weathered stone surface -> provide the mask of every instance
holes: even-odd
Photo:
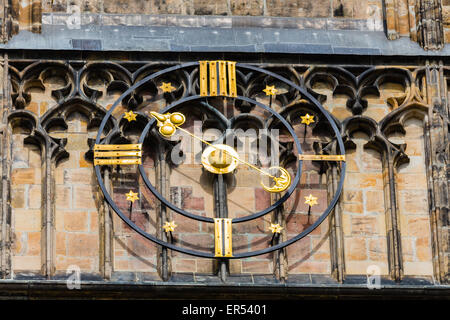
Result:
[[[40,270],[41,265],[41,261],[39,256],[14,256],[13,259],[13,264],[17,266],[18,266],[17,270],[24,270],[29,271],[36,270]]]
[[[353,17],[353,2],[351,1],[333,0],[333,16],[336,17]]]
[[[74,205],[73,203],[74,208],[95,208],[95,196],[92,191],[91,187],[81,186],[74,186],[73,190],[74,192]]]
[[[83,211],[73,211],[69,212],[64,213],[64,229],[67,231],[81,231],[85,232],[88,231],[88,213]]]
[[[278,0],[267,0],[267,7],[268,15],[273,16],[279,16],[306,17],[310,16],[319,17],[329,17],[331,13],[330,1],[302,1],[296,0],[287,2]]]
[[[40,210],[35,210],[23,209],[21,210],[14,210],[15,216],[15,230],[18,231],[23,232],[40,231],[41,221],[41,214]]]
[[[94,257],[98,255],[98,235],[92,234],[94,235],[78,233],[80,234],[67,234],[67,256],[78,257]]]
[[[300,262],[293,265],[289,267],[289,272],[293,274],[325,274],[329,273],[330,267],[330,266],[329,262],[313,261],[303,261],[305,262]]]
[[[26,169],[15,169],[12,173],[12,183],[16,185],[32,184],[39,183],[41,178],[40,175],[40,170],[37,170],[33,168],[30,168]]]
[[[405,123],[406,133],[403,138],[402,142],[412,146],[405,151],[410,157],[410,163],[403,165],[399,168],[397,177],[399,192],[399,207],[401,215],[400,222],[403,237],[402,241],[405,245],[406,249],[404,255],[409,264],[405,265],[405,274],[412,274],[408,272],[417,272],[419,266],[425,268],[427,264],[420,263],[431,257],[431,251],[429,240],[431,236],[431,228],[429,214],[428,196],[425,187],[427,184],[426,180],[424,151],[423,125],[420,120],[412,118]],[[433,270],[429,268],[420,270],[421,275],[428,274],[432,274]]]
[[[177,14],[190,15],[194,14],[194,4],[192,0],[173,0],[169,1],[159,0],[155,0],[152,9],[152,14]]]
[[[241,16],[262,16],[264,13],[264,5],[263,1],[259,0],[242,1],[236,0],[231,0],[230,5],[231,3],[231,11],[232,15]]]
[[[357,238],[358,237],[355,237],[350,240],[349,238],[346,242],[346,246],[348,249],[346,254],[349,260],[366,260],[367,258],[367,252],[366,239],[361,237]]]
[[[272,272],[271,269],[272,264],[267,263],[267,261],[243,261],[242,264],[242,273],[246,273],[267,274]]]
[[[171,23],[175,21],[179,26],[192,26],[189,18],[172,16],[177,15],[215,16],[228,15],[239,17],[252,16],[256,17],[261,16],[307,18],[306,22],[285,21],[281,23],[284,27],[309,28],[321,29],[325,27],[329,28],[353,30],[362,28],[370,30],[383,30],[383,21],[386,21],[386,31],[388,39],[397,39],[401,37],[410,37],[413,41],[417,41],[425,50],[437,50],[443,47],[444,41],[448,41],[448,11],[450,6],[443,4],[437,0],[420,0],[417,4],[407,0],[389,1],[384,5],[381,0],[348,1],[334,0],[305,1],[295,0],[284,1],[274,0],[223,1],[219,0],[210,1],[200,0],[157,0],[153,1],[95,0],[52,1],[44,0],[39,1],[31,0],[24,1],[12,0],[10,20],[13,26],[7,35],[3,35],[5,41],[20,30],[30,30],[40,33],[42,22],[66,24],[69,19],[80,19],[82,24],[100,24],[109,21],[111,24],[137,26],[148,20],[159,20]],[[263,26],[279,27],[280,22],[275,20],[266,20]],[[50,13],[66,14],[63,18],[47,15]],[[161,18],[150,17],[147,15],[169,15]],[[82,16],[78,18],[80,12]]]
[[[136,13],[148,13],[150,1],[140,0],[135,1],[119,0],[112,1],[103,1],[103,7],[105,13],[125,13],[129,14]]]
[[[339,226],[333,225],[331,216],[307,236],[286,249],[287,259],[283,264],[288,278],[297,274],[321,273],[328,276],[335,267],[335,256],[342,253],[346,275],[366,275],[368,265],[380,266],[382,274],[390,274],[389,261],[392,252],[388,251],[391,211],[397,210],[402,251],[406,275],[433,275],[434,222],[428,199],[430,178],[425,160],[428,141],[422,125],[404,118],[390,119],[399,110],[385,102],[394,95],[400,101],[403,94],[412,92],[410,81],[424,86],[414,99],[421,99],[420,94],[437,95],[416,75],[424,70],[422,66],[394,67],[387,63],[393,69],[401,69],[403,85],[382,82],[384,78],[370,79],[375,72],[389,79],[398,77],[394,71],[370,70],[371,66],[328,65],[320,74],[321,82],[325,78],[332,84],[316,83],[311,90],[327,96],[324,106],[344,122],[342,130],[347,130],[346,125],[353,126],[345,135],[347,151],[347,174],[341,199],[335,213],[342,221]],[[135,233],[108,208],[101,196],[90,158],[88,139],[94,137],[99,121],[95,118],[94,105],[98,103],[100,116],[121,93],[106,91],[106,77],[118,78],[123,66],[131,74],[140,64],[118,63],[111,67],[104,52],[86,56],[88,61],[101,60],[105,79],[93,81],[102,93],[101,98],[78,103],[55,113],[66,121],[67,128],[50,130],[52,137],[68,140],[63,147],[68,153],[67,158],[57,163],[52,157],[48,168],[50,184],[42,177],[45,149],[24,147],[23,140],[32,133],[14,128],[11,174],[11,199],[14,261],[18,270],[34,269],[46,249],[46,217],[51,229],[49,238],[56,253],[51,265],[61,271],[72,263],[92,274],[100,272],[109,262],[102,263],[110,254],[110,269],[126,271],[139,279],[138,272],[153,272],[163,264],[159,247]],[[249,15],[279,14],[324,17],[316,22],[329,27],[328,17],[342,19],[342,28],[352,27],[344,19],[357,16],[364,20],[364,12],[377,5],[378,1],[345,2],[337,1],[295,2],[295,10],[287,11],[290,6],[274,8],[281,1],[266,1],[266,8],[258,1],[245,2],[183,1],[150,2],[149,7],[138,1],[127,9],[123,1],[112,2],[102,7],[90,1],[78,2],[86,5],[84,11],[109,10],[110,23],[137,24],[143,16],[131,13],[135,10],[166,10],[168,14]],[[145,186],[136,167],[123,167],[110,169],[112,196],[127,218],[145,231],[162,238],[166,236],[177,245],[209,253],[214,252],[214,228],[212,223],[201,223],[164,209]],[[311,226],[321,215],[330,201],[333,182],[327,166],[305,161],[298,189],[279,211],[253,221],[233,226],[233,249],[237,252],[266,249],[273,237],[268,226],[277,219],[284,228],[280,237],[289,239]],[[217,212],[211,175],[204,170],[200,164],[168,165],[164,177],[160,176],[161,165],[156,157],[145,160],[145,169],[156,187],[161,188],[161,181],[167,185],[161,192],[175,205],[199,216],[214,217]],[[227,176],[228,218],[240,217],[268,207],[277,198],[262,190],[260,175],[240,165],[233,178]],[[210,259],[203,259],[168,251],[170,269],[174,272],[217,274],[217,264]],[[395,176],[390,180],[387,170],[383,130],[391,124],[390,130],[397,131],[396,143],[405,143],[409,162],[395,169]],[[253,258],[229,261],[230,273],[258,274],[278,272],[273,253]],[[38,116],[57,104],[55,90],[60,83],[44,80],[45,90],[30,89],[32,99],[25,109]],[[378,83],[381,94],[367,98],[368,107],[360,118],[354,116],[352,125],[343,121],[353,114],[347,104],[349,94],[357,94]],[[281,54],[272,67],[300,80],[315,71],[316,64],[304,61],[300,64],[285,63]],[[301,146],[310,153],[317,151],[333,138],[319,126],[307,129]],[[136,141],[141,124],[125,123],[125,131],[113,139]],[[345,94],[333,94],[333,71],[335,80],[349,87]],[[169,24],[181,21],[187,25],[200,21],[186,17],[164,17]],[[164,222],[173,220],[178,225],[172,235],[165,234],[161,227]],[[421,114],[424,103],[409,102],[400,111],[415,107],[413,115]],[[318,197],[318,204],[309,210],[303,198],[310,194]],[[155,109],[166,106],[168,101],[145,92],[153,99],[161,99],[150,106]],[[124,195],[131,189],[141,198],[131,205]],[[114,83],[126,87],[132,83],[128,73]],[[356,76],[367,70],[363,83],[357,84],[351,76]],[[303,135],[304,126],[296,122],[294,128],[299,137]],[[126,109],[125,103],[112,114],[118,119]],[[24,68],[29,61],[12,61],[15,67]],[[83,62],[65,61],[67,65],[83,68]],[[284,104],[277,100],[273,107],[280,111]],[[401,21],[405,19],[402,6],[397,13]],[[343,243],[340,248],[333,242],[341,236]],[[111,244],[107,245],[106,229],[111,233]],[[160,37],[176,37],[167,31]],[[301,20],[289,19],[293,26]],[[314,42],[315,36],[313,31],[308,39]],[[210,36],[218,44],[220,36]],[[89,72],[90,64],[84,70],[83,77]],[[229,17],[222,17],[223,21],[231,24]],[[126,18],[115,14],[130,13]],[[279,32],[278,36],[287,38],[285,33]],[[239,36],[236,32],[232,38],[237,41]],[[249,31],[249,40],[256,36]],[[378,123],[384,118],[384,128]],[[403,25],[399,33],[406,33]],[[214,103],[225,103],[215,98]],[[78,82],[80,90],[86,89]],[[113,221],[107,221],[110,213]],[[404,125],[406,133],[399,127]]]

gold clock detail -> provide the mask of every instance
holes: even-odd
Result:
[[[152,111],[150,115],[157,120],[157,125],[159,128],[159,133],[164,137],[168,138],[175,134],[177,129],[200,141],[208,146],[204,151],[201,158],[202,164],[207,171],[216,174],[223,174],[233,172],[237,167],[239,162],[259,172],[263,175],[270,177],[274,183],[270,186],[266,186],[262,181],[261,184],[266,191],[274,193],[278,193],[286,190],[291,185],[291,178],[287,170],[281,167],[270,167],[269,169],[276,169],[281,173],[279,177],[273,175],[239,158],[238,153],[230,146],[222,144],[212,144],[184,129],[180,127],[186,120],[184,115],[178,112],[172,113],[162,114]]]

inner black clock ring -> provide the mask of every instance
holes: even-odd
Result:
[[[209,258],[218,258],[213,253],[209,253],[183,248],[157,238],[139,228],[136,224],[126,217],[112,199],[105,187],[101,173],[100,166],[96,165],[95,170],[98,181],[106,200],[111,207],[126,224],[142,236],[158,244],[173,250],[195,256]],[[301,239],[307,235],[323,222],[333,209],[342,191],[346,165],[344,161],[341,165],[339,184],[334,196],[326,210],[323,213],[312,225],[296,236],[278,244],[264,249],[250,252],[232,254],[234,255],[226,258],[243,258],[255,256],[271,252],[285,247]],[[317,100],[305,90],[291,81],[281,76],[269,71],[256,67],[244,64],[237,63],[235,67],[238,67],[263,73],[273,77],[283,82],[296,89],[311,102],[314,106],[318,108],[327,119],[333,129],[339,148],[340,154],[344,154],[345,150],[342,138],[334,120]],[[144,78],[132,86],[119,97],[110,108],[101,122],[95,143],[100,144],[102,134],[108,120],[114,110],[126,96],[147,82],[166,73],[180,69],[199,65],[199,62],[191,62],[162,70]],[[232,219],[232,223],[238,223],[255,219],[272,211],[289,197],[295,189],[300,180],[302,160],[299,160],[296,176],[292,184],[283,197],[271,206],[259,212],[240,218]],[[179,213],[194,219],[206,222],[213,223],[215,219],[194,215],[174,206],[159,194],[156,189],[152,186],[145,173],[143,166],[139,164],[139,171],[147,186],[155,196],[166,205],[173,210]],[[301,146],[295,133],[289,123],[280,115],[263,104],[246,97],[240,96],[233,98],[243,100],[259,106],[270,112],[282,122],[293,137],[299,152],[301,155]],[[205,97],[195,96],[189,96],[176,101],[161,111],[165,112],[184,102]],[[155,120],[151,119],[143,131],[138,143],[142,143]]]
[[[286,201],[294,191],[300,181],[302,163],[300,159],[298,163],[296,175],[291,185],[284,195],[276,202],[267,208],[258,212],[242,217],[233,219],[232,222],[237,223],[243,222],[255,219],[269,213]],[[187,217],[201,221],[210,223],[214,223],[214,219],[198,215],[193,214],[174,205],[163,196],[158,191],[151,183],[146,174],[142,164],[137,166],[138,167],[145,184],[156,197],[168,207],[174,211]],[[302,152],[300,141],[298,139],[292,126],[280,115],[272,109],[261,103],[249,98],[241,96],[238,96],[233,99],[246,101],[259,106],[270,112],[279,120],[283,123],[293,138],[299,153]],[[189,96],[176,101],[162,110],[161,112],[165,113],[170,111],[174,108],[181,104],[189,101],[193,101],[206,98],[202,96],[197,95],[195,96]],[[150,129],[154,125],[156,121],[155,119],[151,119],[143,130],[139,139],[138,143],[143,143]]]

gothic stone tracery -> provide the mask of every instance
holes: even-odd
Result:
[[[370,265],[378,266],[382,274],[398,281],[407,276],[433,277],[442,283],[448,281],[448,180],[447,175],[448,141],[447,68],[441,65],[374,67],[370,66],[332,65],[327,66],[268,64],[260,65],[295,82],[317,97],[334,117],[346,142],[348,171],[343,193],[333,215],[309,236],[279,252],[249,259],[229,261],[226,265],[206,259],[195,258],[168,251],[145,240],[122,223],[103,200],[92,169],[92,146],[100,120],[119,95],[145,76],[168,67],[171,63],[139,62],[132,63],[44,61],[26,62],[18,60],[9,61],[5,55],[3,72],[2,158],[1,273],[4,279],[27,271],[51,277],[64,272],[71,265],[79,265],[83,272],[109,279],[122,272],[142,272],[158,279],[168,280],[176,272],[193,272],[203,274],[220,274],[224,282],[227,274],[274,274],[282,281],[296,274],[310,273],[331,275],[341,282],[349,275],[364,274]],[[160,230],[164,221],[174,218],[180,226],[172,241],[197,248],[210,249],[213,242],[206,226],[175,214],[161,205],[143,185],[134,168],[104,169],[104,181],[118,204],[128,205],[123,194],[131,188],[140,194],[130,220],[167,241],[167,235]],[[307,217],[302,199],[307,189],[325,199],[334,193],[339,166],[305,162],[300,187],[284,208],[273,213],[270,222],[259,218],[249,227],[236,229],[236,250],[257,249],[270,241],[270,235],[261,233],[271,221],[284,226],[281,240],[309,225],[326,203],[320,203]],[[123,112],[129,110],[145,111],[159,110],[174,100],[198,90],[196,68],[159,78],[126,97],[108,125],[110,143],[136,143],[143,125],[140,121],[134,128],[121,118]],[[144,165],[151,180],[164,195],[179,206],[202,215],[218,209],[212,206],[212,189],[221,187],[210,184],[211,191],[192,184],[192,178],[200,178],[198,168],[187,166],[182,170],[168,161],[169,146],[155,141],[156,148],[145,150]],[[230,212],[242,212],[277,200],[260,191],[244,184],[253,178],[244,174],[234,190],[229,190]],[[294,117],[304,111],[316,112],[300,95],[284,90],[273,103],[277,111],[291,121],[296,132],[304,129]],[[237,91],[263,102],[268,102],[260,87],[264,80],[251,73],[238,72]],[[310,127],[301,148],[333,149],[326,126],[317,125]],[[192,106],[192,118],[213,127],[221,122],[203,111],[201,106]],[[210,101],[222,112],[229,112],[228,101],[218,99]],[[172,93],[163,93],[159,87],[162,82],[170,82],[175,89]],[[237,106],[241,114],[253,113],[246,103]],[[285,147],[289,149],[290,141],[285,140]],[[259,126],[251,121],[245,125]],[[252,197],[241,196],[252,192]]]

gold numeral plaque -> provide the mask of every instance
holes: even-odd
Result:
[[[298,156],[300,160],[304,160],[323,161],[345,161],[345,155],[315,155],[303,154],[299,154]]]
[[[215,230],[215,257],[232,257],[232,219],[222,218],[214,218]]]
[[[200,76],[199,80],[200,86],[200,96],[222,96],[235,97],[237,96],[236,81],[236,62],[219,60],[217,61],[199,61],[200,69]]]
[[[94,165],[130,165],[141,164],[142,150],[142,144],[131,144],[109,145],[100,145],[96,144],[94,147]]]

